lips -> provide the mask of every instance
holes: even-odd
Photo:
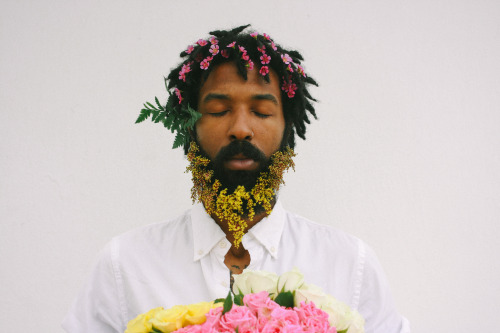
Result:
[[[248,171],[257,169],[258,167],[258,162],[251,158],[249,158],[244,155],[240,153],[224,161],[224,165],[227,169],[232,170],[248,170]]]

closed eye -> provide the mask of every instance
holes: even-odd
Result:
[[[271,115],[262,113],[261,112],[253,111],[253,112],[257,117],[265,119],[266,118],[271,117]]]
[[[228,113],[230,111],[228,110],[223,110],[225,111],[217,112],[213,112],[207,113],[211,116],[216,117],[221,117]]]

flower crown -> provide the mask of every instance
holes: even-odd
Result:
[[[242,26],[229,31],[213,31],[208,39],[199,39],[179,55],[185,60],[165,78],[165,84],[169,97],[164,107],[155,96],[155,105],[149,102],[145,103],[136,123],[142,122],[150,117],[153,122],[162,124],[176,134],[173,147],[187,146],[191,140],[190,132],[201,115],[192,107],[197,105],[197,95],[202,82],[207,78],[211,70],[221,63],[231,61],[235,62],[241,75],[246,79],[248,70],[252,70],[258,65],[260,75],[269,83],[269,70],[273,69],[281,80],[281,90],[288,99],[296,99],[297,94],[301,96],[301,117],[305,122],[309,123],[305,110],[309,111],[315,117],[314,109],[308,101],[302,101],[303,96],[314,101],[305,88],[306,83],[317,85],[313,79],[307,76],[301,64],[302,56],[297,51],[286,51],[276,44],[269,35],[255,32],[248,34],[240,34],[247,26]],[[301,127],[303,133],[306,127],[300,124],[294,124]],[[303,137],[300,132],[299,136]]]

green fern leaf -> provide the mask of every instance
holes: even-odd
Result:
[[[151,112],[150,110],[146,109],[142,109],[139,116],[138,117],[135,123],[139,123],[144,121],[145,120],[150,116]]]

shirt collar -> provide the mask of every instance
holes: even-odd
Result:
[[[225,234],[222,230],[208,214],[202,203],[196,203],[191,211],[191,220],[193,232],[193,245],[194,261],[196,261],[207,255],[218,242],[225,238]]]
[[[222,230],[208,214],[201,203],[196,203],[191,211],[191,220],[193,231],[193,245],[194,261],[199,260],[210,252],[221,240],[225,239],[225,235]],[[285,211],[278,199],[270,215],[262,219],[245,234],[242,240],[244,247],[249,237],[255,238],[270,254],[274,258],[278,258],[278,253],[279,245],[285,222]]]

